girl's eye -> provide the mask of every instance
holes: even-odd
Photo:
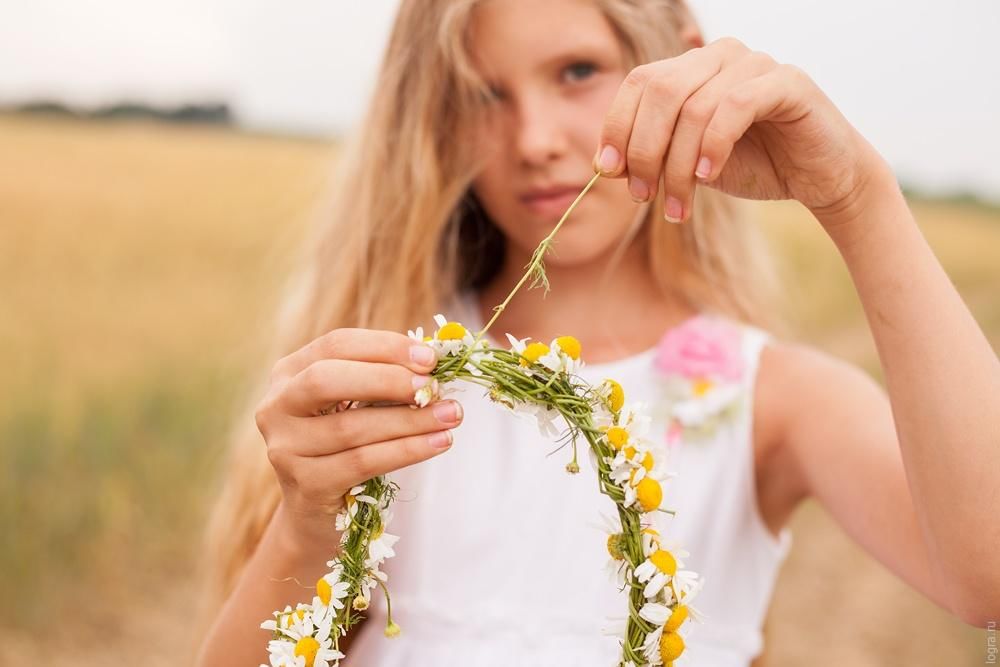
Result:
[[[563,70],[563,78],[569,82],[576,82],[587,78],[596,72],[596,67],[593,63],[582,61],[571,64]]]
[[[495,86],[489,85],[486,89],[481,91],[481,99],[484,104],[491,104],[502,101],[504,98],[504,94],[502,90]]]

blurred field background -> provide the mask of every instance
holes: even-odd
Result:
[[[0,115],[0,495],[0,664],[80,665],[181,665],[191,663],[193,568],[198,559],[198,536],[220,462],[225,429],[244,391],[248,372],[264,365],[261,337],[296,246],[332,174],[334,143],[242,134],[235,131],[122,122],[93,122]],[[849,542],[819,507],[809,503],[793,519],[795,546],[782,576],[768,623],[765,665],[982,665],[985,659],[986,635],[951,618],[908,588]],[[789,286],[788,299],[802,339],[859,363],[878,376],[877,357],[852,285],[831,243],[797,203],[755,204],[753,214],[772,239]],[[930,242],[982,325],[1000,350],[1000,210],[972,203],[912,199],[913,208]]]

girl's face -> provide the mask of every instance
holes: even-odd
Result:
[[[530,254],[594,174],[592,163],[604,118],[626,74],[621,46],[610,24],[596,6],[584,0],[487,0],[476,9],[471,36],[472,58],[494,93],[482,121],[474,129],[474,140],[486,157],[485,168],[471,185],[483,207],[507,238],[512,250]],[[582,265],[611,252],[635,219],[639,205],[633,202],[623,182],[601,180],[588,192],[561,229],[547,263],[556,266]]]

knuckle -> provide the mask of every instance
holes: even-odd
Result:
[[[256,406],[254,412],[254,419],[256,427],[262,436],[267,440],[270,430],[275,408],[275,402],[273,394],[268,394]]]
[[[644,64],[635,67],[629,71],[624,80],[623,85],[637,89],[641,89],[645,86],[651,75],[651,69],[648,64]]]
[[[312,363],[300,372],[298,379],[303,390],[311,396],[324,395],[328,381],[326,364],[321,361],[317,361]]]
[[[709,151],[714,149],[721,144],[725,143],[728,139],[721,129],[713,124],[706,128],[703,138],[703,149]]]
[[[753,93],[745,88],[737,88],[727,93],[726,98],[729,105],[733,108],[741,111],[748,109],[753,105],[754,99]]]
[[[337,358],[342,354],[350,335],[348,330],[343,328],[338,328],[330,331],[319,338],[319,345],[325,357]]]
[[[764,52],[758,51],[751,51],[747,56],[748,60],[759,69],[767,69],[776,66],[777,64],[773,57]]]
[[[743,42],[736,38],[731,36],[726,36],[715,40],[714,44],[728,51],[734,52],[747,51],[747,47]]]
[[[661,157],[649,148],[640,144],[630,144],[627,153],[627,168],[629,173],[646,181],[647,185],[654,179],[650,178],[654,176],[659,172]]]
[[[783,73],[795,82],[799,84],[804,84],[811,83],[812,80],[808,73],[796,65],[788,64],[783,64],[779,66]]]
[[[267,456],[270,464],[274,469],[287,475],[292,469],[291,463],[294,457],[292,453],[287,446],[277,442],[269,442],[267,448]]]
[[[277,384],[288,376],[288,369],[291,363],[289,355],[286,355],[277,360],[272,366],[269,377],[269,380],[272,385]]]
[[[685,190],[693,177],[685,171],[684,165],[681,160],[668,159],[664,172],[664,180],[671,194],[676,194]]]
[[[338,449],[344,444],[350,444],[356,437],[356,429],[352,428],[351,423],[355,411],[348,410],[341,413],[333,413],[322,418],[325,419],[324,432],[324,439],[334,444]]]
[[[696,96],[689,99],[683,106],[679,114],[678,123],[690,126],[705,126],[709,121],[714,111],[714,106],[712,101]]]
[[[371,458],[366,451],[367,447],[358,447],[342,452],[344,469],[350,479],[361,480],[365,480],[374,476]]]
[[[605,121],[604,128],[604,143],[613,143],[620,142],[627,137],[631,129],[631,125],[623,117],[615,115],[609,115]]]
[[[426,456],[423,454],[426,450],[425,445],[430,434],[412,436],[401,439],[400,446],[402,458],[406,465],[422,460]]]
[[[669,98],[678,88],[678,83],[675,73],[664,72],[650,79],[647,85],[648,90],[658,97]]]

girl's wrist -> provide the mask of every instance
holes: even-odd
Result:
[[[871,224],[874,211],[885,208],[886,203],[899,202],[905,207],[905,201],[894,173],[883,157],[869,144],[861,138],[863,146],[861,150],[863,156],[860,160],[855,182],[844,197],[830,206],[811,208],[811,212],[838,246],[857,236],[858,229]]]
[[[334,529],[334,521],[332,516],[328,526],[324,527],[322,535],[315,538],[308,537],[298,530],[288,514],[288,509],[282,501],[277,507],[264,539],[269,539],[279,558],[292,567],[315,567],[317,562],[324,563],[335,555],[339,547],[340,532]]]

